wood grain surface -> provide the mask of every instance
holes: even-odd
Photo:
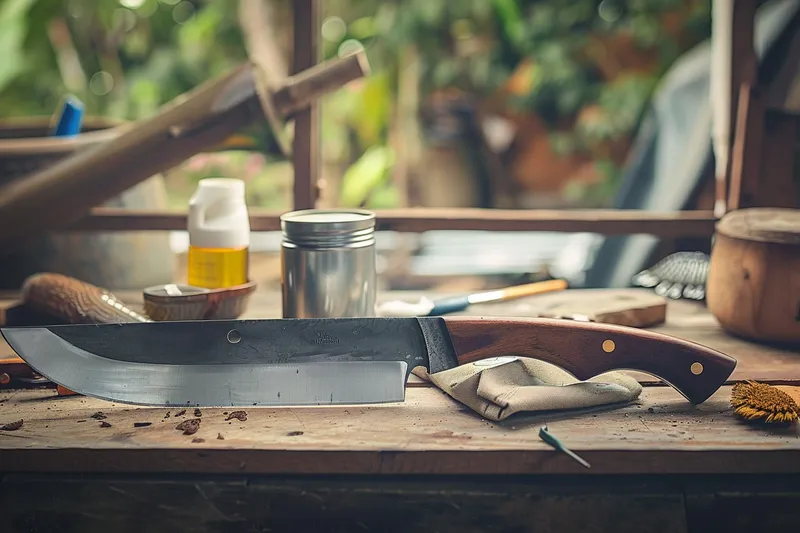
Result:
[[[666,319],[667,299],[648,290],[638,289],[612,289],[601,291],[566,291],[542,295],[536,299],[536,305],[541,308],[536,316],[547,318],[560,318],[583,319],[597,322],[635,327],[650,327],[663,324]]]
[[[0,409],[0,423],[24,419],[24,425],[16,431],[0,431],[0,472],[166,472],[324,474],[545,474],[564,473],[603,474],[740,473],[800,473],[800,440],[797,427],[777,431],[751,426],[733,417],[729,406],[730,390],[727,386],[706,403],[694,408],[670,387],[646,387],[639,404],[611,410],[512,417],[502,423],[489,423],[433,387],[409,388],[405,403],[359,406],[247,409],[246,421],[227,420],[226,409],[203,409],[198,432],[188,435],[174,428],[180,421],[195,417],[193,408],[180,417],[176,409],[130,407],[82,397],[53,398],[53,391],[4,392]],[[542,442],[536,434],[544,422],[551,432],[591,463],[589,471]],[[100,411],[106,419],[91,418]]]
[[[779,342],[794,345],[795,351],[800,351],[800,210],[788,209],[761,208],[757,209],[743,209],[729,213],[720,221],[709,267],[707,290],[708,309],[726,330],[739,336],[766,342]]]

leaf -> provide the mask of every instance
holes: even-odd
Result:
[[[526,47],[525,38],[525,33],[526,29],[522,15],[515,0],[492,0],[493,7],[501,23],[503,32],[505,33],[507,38],[517,50],[521,50]]]
[[[348,118],[357,132],[362,146],[367,146],[381,143],[381,138],[388,125],[389,118],[393,105],[393,95],[391,82],[388,72],[384,71],[373,75],[365,79],[360,92],[355,100]]]
[[[389,209],[396,208],[400,203],[400,193],[397,187],[392,183],[387,183],[380,186],[370,194],[366,207],[370,209]]]
[[[342,180],[340,198],[340,206],[345,207],[357,207],[363,205],[370,194],[377,186],[383,182],[394,163],[395,156],[393,150],[386,146],[371,146],[345,173]]]
[[[0,62],[0,92],[20,73],[24,71],[27,66],[25,61],[23,47],[28,27],[27,15],[35,0],[4,0],[0,7],[0,50],[2,50],[3,58]]]

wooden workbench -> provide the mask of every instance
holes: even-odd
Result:
[[[23,419],[25,424],[18,431],[0,432],[0,532],[35,531],[225,531],[462,531],[691,531],[797,531],[800,518],[800,432],[796,426],[770,430],[736,420],[729,409],[730,386],[726,386],[701,406],[692,407],[670,386],[646,386],[639,401],[630,406],[577,413],[515,416],[501,423],[488,422],[435,389],[419,383],[409,387],[405,403],[363,406],[246,409],[247,421],[225,420],[224,409],[203,409],[199,432],[188,436],[174,428],[179,421],[194,417],[192,409],[180,417],[175,409],[135,408],[82,397],[53,398],[53,391],[0,391],[0,424]],[[671,303],[667,323],[657,329],[707,344],[739,358],[738,376],[792,383],[800,377],[800,356],[789,350],[762,347],[726,336],[699,304]],[[536,434],[542,424],[592,464],[589,470],[543,443]],[[257,295],[247,315],[267,317],[279,314],[277,295]],[[525,300],[509,304],[472,308],[470,314],[525,314]],[[101,421],[91,417],[100,410],[106,418]]]

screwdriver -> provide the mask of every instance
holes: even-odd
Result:
[[[550,433],[548,431],[547,425],[543,425],[539,431],[539,437],[545,442],[549,444],[558,450],[566,454],[583,466],[590,469],[589,463],[566,447],[560,440]]]

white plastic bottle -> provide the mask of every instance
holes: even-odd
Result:
[[[250,228],[248,212],[245,197],[245,185],[242,180],[227,178],[209,178],[201,180],[189,204],[188,229],[190,242],[188,256],[188,284],[213,289],[239,285],[248,282],[249,267]]]

